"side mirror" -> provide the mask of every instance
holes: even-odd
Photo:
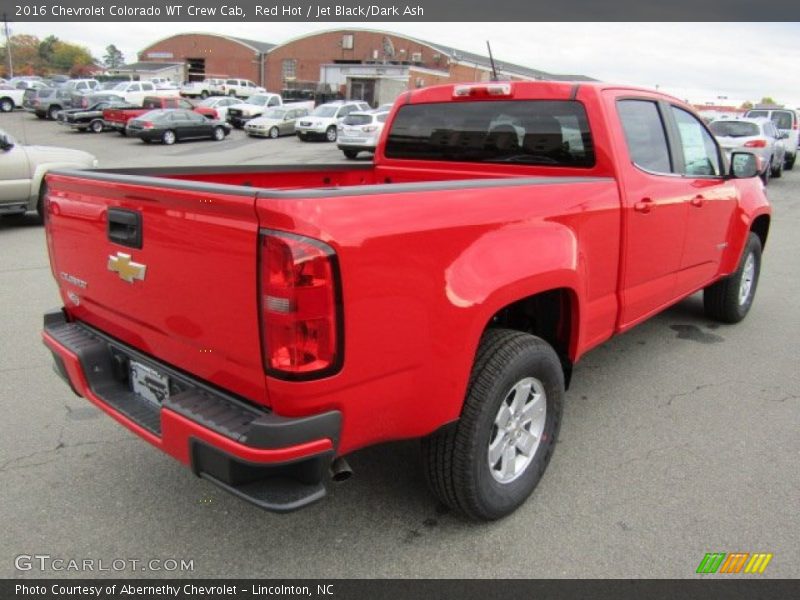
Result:
[[[734,178],[748,178],[755,177],[758,173],[758,159],[754,154],[747,152],[732,152],[731,159],[730,176]]]
[[[790,133],[788,132],[780,132],[779,137],[779,139],[787,139],[790,137]]]

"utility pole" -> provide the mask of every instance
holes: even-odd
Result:
[[[14,76],[13,67],[12,51],[7,18],[5,11],[3,15],[4,30],[6,42],[6,52],[8,64],[8,71],[9,79]]]

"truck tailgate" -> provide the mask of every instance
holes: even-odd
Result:
[[[69,315],[177,368],[260,404],[267,403],[260,344],[257,287],[258,223],[254,207],[256,197],[252,188],[201,184],[137,177],[134,182],[128,177],[96,173],[58,172],[47,176],[48,198],[46,229],[51,262],[63,301]]]

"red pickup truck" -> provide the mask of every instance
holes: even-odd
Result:
[[[112,108],[108,108],[103,111],[103,119],[108,127],[116,130],[122,135],[126,135],[126,126],[129,121],[142,115],[152,110],[165,109],[177,109],[194,110],[201,113],[205,116],[209,116],[207,109],[198,110],[190,101],[180,97],[160,97],[155,96],[144,98],[143,106],[133,105]]]
[[[497,519],[518,507],[537,485],[553,452],[573,364],[591,348],[701,289],[708,317],[732,323],[744,319],[753,301],[770,223],[770,209],[753,154],[735,152],[728,160],[702,121],[683,102],[656,92],[596,83],[513,82],[439,86],[406,93],[396,101],[371,164],[52,172],[47,178],[46,235],[52,268],[65,306],[45,315],[43,336],[59,372],[74,390],[156,447],[189,466],[194,473],[264,508],[281,511],[298,508],[325,496],[327,481],[349,474],[344,457],[357,449],[391,440],[422,437],[423,467],[433,492],[448,505],[474,519]]]

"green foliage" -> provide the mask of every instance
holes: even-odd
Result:
[[[113,44],[106,47],[106,53],[103,59],[105,66],[110,69],[118,68],[124,64],[124,54]]]
[[[18,34],[10,37],[10,42],[15,74],[32,74],[47,75],[56,73],[71,74],[78,72],[84,72],[97,62],[91,55],[90,51],[83,46],[63,41],[52,35],[42,40],[35,36],[23,34]],[[7,47],[3,46],[0,50],[0,59],[4,68],[7,64]]]

